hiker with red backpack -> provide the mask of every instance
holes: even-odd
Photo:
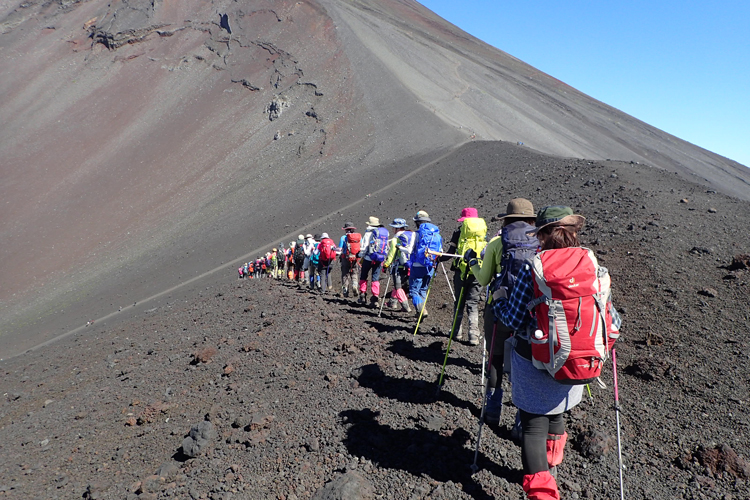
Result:
[[[409,280],[409,292],[418,318],[426,318],[428,314],[425,305],[428,290],[435,271],[436,257],[427,251],[442,252],[442,238],[438,227],[432,223],[431,219],[426,211],[419,210],[413,219],[417,226],[417,230],[411,246],[405,249],[409,255],[409,265],[410,269]]]
[[[342,251],[340,256],[342,285],[342,295],[348,298],[350,289],[355,297],[359,295],[358,288],[356,285],[359,274],[359,259],[358,255],[361,249],[362,234],[356,233],[356,229],[351,222],[346,222],[342,228],[345,232],[338,243]]]
[[[472,271],[462,259],[456,258],[452,264],[454,288],[458,294],[454,303],[454,321],[457,329],[456,340],[463,340],[463,330],[461,326],[465,308],[468,315],[468,321],[469,333],[468,338],[469,344],[474,346],[479,345],[481,336],[479,328],[479,306],[481,291],[481,286],[477,281]],[[460,217],[456,220],[462,224],[454,231],[445,253],[462,255],[471,248],[478,256],[485,247],[487,227],[484,219],[478,217],[477,208],[469,207],[463,209]],[[448,256],[442,256],[437,259],[443,261],[453,258]]]
[[[371,273],[371,289],[370,306],[377,308],[379,305],[379,299],[380,285],[379,281],[382,264],[386,257],[388,237],[389,237],[388,229],[382,225],[377,217],[370,216],[368,220],[368,224],[361,243],[361,249],[359,253],[362,266],[359,279],[359,293],[358,304],[366,304],[367,286],[368,275]]]
[[[396,218],[390,225],[396,232],[393,238],[389,240],[387,257],[383,265],[384,270],[392,274],[394,285],[389,304],[389,308],[394,309],[401,309],[406,312],[412,312],[407,298],[408,290],[408,286],[409,266],[408,268],[409,255],[407,251],[402,251],[402,248],[408,248],[413,245],[414,232],[408,230],[408,226],[406,220],[402,218]]]
[[[318,255],[318,273],[320,277],[321,293],[325,294],[327,290],[332,288],[332,282],[330,274],[332,264],[336,257],[336,252],[337,248],[334,242],[325,231],[322,235],[317,249]]]
[[[485,422],[495,424],[499,423],[502,409],[503,393],[501,384],[504,365],[504,354],[505,342],[514,331],[497,319],[492,308],[493,304],[492,293],[499,287],[505,287],[511,292],[521,268],[530,263],[538,249],[539,243],[537,238],[528,231],[534,230],[535,216],[533,205],[528,199],[516,198],[508,203],[506,213],[500,217],[503,224],[501,231],[487,244],[482,254],[482,261],[478,260],[475,250],[470,248],[464,253],[464,261],[468,263],[476,279],[480,286],[489,286],[489,292],[485,306],[483,326],[485,341],[485,348],[489,354],[489,365],[484,417]]]
[[[567,436],[563,414],[581,402],[584,384],[596,380],[619,334],[620,318],[611,301],[610,277],[605,267],[599,267],[593,251],[579,246],[578,234],[586,219],[565,206],[552,206],[541,209],[536,217],[535,233],[540,243],[541,251],[534,256],[532,263],[523,266],[510,293],[501,285],[494,293],[494,311],[500,321],[516,332],[512,338],[514,347],[511,353],[512,402],[519,408],[522,430],[523,489],[530,500],[556,500],[560,498],[556,480],[556,466],[562,462]]]

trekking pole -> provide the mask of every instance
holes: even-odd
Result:
[[[463,285],[460,292],[458,302],[456,305],[454,315],[453,322],[446,351],[446,352],[439,379],[437,393],[441,391],[446,366],[452,343],[453,336],[456,328],[456,324],[459,310],[463,307],[462,304],[466,282],[466,278],[468,275],[469,267],[467,266],[465,271],[462,276]]]
[[[618,389],[617,369],[616,360],[616,353],[613,347],[612,352],[614,382],[614,391],[615,405],[617,429],[617,440],[618,450],[619,468],[620,492],[621,500],[624,500],[623,472],[623,468],[621,444],[620,418],[619,417],[620,411]]]
[[[423,301],[422,305],[416,326],[414,331],[413,338],[415,337],[419,328],[423,315],[427,300],[428,300],[430,291],[433,283],[433,281],[431,278],[427,291],[424,302]]]
[[[447,272],[444,266],[443,262],[441,262],[441,267],[446,278],[450,292],[455,303],[456,298],[449,278],[447,274]]]
[[[388,289],[390,282],[391,277],[391,273],[389,270],[388,274],[388,278],[383,297],[381,301],[381,305],[380,310],[378,314],[378,317],[380,317],[382,312],[385,301],[387,294]]]
[[[486,409],[488,384],[484,382],[484,378],[483,376],[482,406],[480,414],[478,431],[477,436],[477,442],[475,447],[473,464],[470,466],[473,475],[480,469],[477,464],[478,455],[484,422],[484,417]],[[488,357],[488,372],[491,371],[492,361],[492,354],[494,351],[494,346],[497,327],[497,323],[495,321],[490,347],[490,353]],[[484,366],[485,362],[483,357],[483,373],[484,371]],[[487,352],[485,348],[484,352]]]
[[[462,259],[463,257],[462,255],[446,253],[432,250],[428,249],[424,252],[428,255],[439,256],[437,257],[444,256]]]

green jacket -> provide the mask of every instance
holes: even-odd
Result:
[[[485,286],[489,285],[494,277],[501,272],[501,261],[503,253],[502,239],[497,235],[485,246],[485,253],[480,265],[478,264],[471,267],[471,270],[477,281],[481,286]]]
[[[388,241],[387,251],[387,255],[383,266],[387,267],[391,265],[393,261],[397,259],[398,252],[397,248],[398,242],[398,236],[395,236]]]

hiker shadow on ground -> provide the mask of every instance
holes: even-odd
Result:
[[[400,402],[423,405],[431,404],[440,401],[458,408],[466,409],[478,417],[481,409],[469,402],[458,397],[444,387],[439,392],[437,381],[439,373],[437,373],[434,381],[419,380],[393,377],[386,375],[378,364],[369,364],[353,371],[360,386],[371,390],[379,397],[396,400]],[[444,377],[444,382],[448,382],[448,377]]]
[[[396,325],[389,323],[383,323],[382,321],[372,320],[365,320],[365,324],[371,327],[376,329],[379,333],[386,333],[401,334],[405,333],[409,331],[408,327],[401,325]]]
[[[379,413],[364,408],[364,410],[346,410],[339,414],[348,432],[343,442],[351,455],[365,458],[381,467],[406,471],[416,476],[426,475],[435,480],[444,483],[450,481],[461,485],[462,490],[474,499],[489,500],[493,498],[473,479],[470,467],[474,460],[474,451],[465,445],[472,442],[471,435],[465,430],[460,428],[452,430],[442,429],[442,420],[436,419],[416,423],[420,428],[406,429],[396,429],[378,422]],[[523,472],[496,464],[480,452],[477,461],[479,468],[512,482],[520,483]]]
[[[414,361],[433,363],[442,366],[445,358],[444,344],[441,340],[430,343],[427,347],[417,347],[411,340],[403,339],[398,339],[391,342],[386,349],[388,351]],[[462,357],[458,357],[449,355],[446,367],[452,366],[464,368],[477,375],[481,373],[481,366]],[[452,348],[451,353],[455,352]]]

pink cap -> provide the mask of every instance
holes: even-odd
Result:
[[[467,218],[474,218],[478,217],[478,213],[477,209],[472,207],[467,207],[469,208],[464,208],[461,213],[461,217],[456,221],[461,222]]]

